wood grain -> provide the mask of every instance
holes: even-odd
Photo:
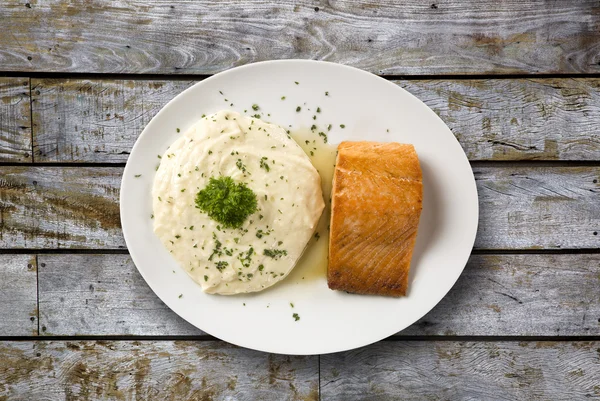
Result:
[[[600,117],[600,79],[548,79],[514,79],[394,81],[399,85],[415,95],[436,112],[450,128],[459,141],[470,160],[600,160],[600,132],[593,122]]]
[[[32,142],[29,81],[29,78],[0,78],[0,162],[32,162]]]
[[[445,298],[428,315],[398,335],[521,336],[564,336],[600,335],[600,254],[586,255],[473,255],[457,283]],[[39,255],[39,302],[41,335],[203,335],[201,331],[186,323],[160,301],[143,281],[128,255]]]
[[[146,284],[128,255],[39,255],[39,288],[40,334],[45,335],[199,335],[205,334],[183,320],[166,306],[162,302]]]
[[[0,258],[0,336],[29,336],[38,334],[37,276],[35,255],[14,255],[2,254]]]
[[[474,248],[489,249],[558,249],[581,248],[600,248],[600,175],[600,168],[596,167],[535,168],[525,167],[521,168],[474,168],[474,174],[477,184],[480,209],[479,226]]]
[[[420,98],[444,120],[458,139],[470,160],[600,160],[600,132],[594,122],[600,118],[600,79],[552,79],[414,80],[398,80],[394,82]],[[151,118],[173,97],[194,83],[190,81],[51,79],[32,79],[33,120],[37,128],[34,133],[34,152],[36,162],[125,162],[136,139]]]
[[[476,249],[565,249],[600,248],[600,167],[476,167],[474,171],[479,193],[480,215],[478,235],[475,244]],[[71,168],[55,167],[1,166],[0,174],[0,248],[43,248],[114,249],[125,248],[120,225],[118,201],[120,179],[123,169],[114,167],[75,167]],[[154,172],[138,172],[146,173],[141,180],[150,180]]]
[[[391,399],[414,400],[571,400],[600,400],[600,342],[394,342],[387,341],[353,351],[321,356],[321,400],[387,400]]]
[[[400,334],[405,335],[511,336],[563,336],[600,335],[600,255],[472,255],[464,271],[452,289],[432,311]]]
[[[262,60],[296,58],[326,60],[354,66],[381,74],[566,73],[594,73],[600,71],[598,49],[600,39],[598,2],[590,0],[582,0],[574,2],[541,0],[525,2],[519,0],[419,1],[336,1],[288,0],[275,3],[263,1],[217,2],[205,0],[184,3],[162,0],[143,1],[99,0],[76,3],[66,0],[19,2],[4,0],[0,4],[4,17],[0,22],[0,69],[7,71],[197,74],[211,74],[232,67]]]
[[[7,342],[0,342],[0,398],[14,400],[255,400],[318,400],[318,357],[305,357],[274,355],[238,348],[221,342],[149,341],[59,341]]]
[[[120,227],[119,206],[118,202],[121,168],[52,168],[16,167],[2,166],[0,172],[0,248],[125,248],[124,241]]]
[[[98,80],[62,80],[32,79],[33,119],[38,127],[34,137],[34,152],[38,162],[125,162],[137,137],[150,120],[166,103],[193,83],[188,81],[143,81],[121,80],[116,81]]]

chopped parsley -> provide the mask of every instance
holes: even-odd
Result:
[[[297,81],[294,82],[296,83],[294,84],[299,85],[299,82]]]
[[[325,93],[325,96],[329,96],[329,92],[327,90]]]
[[[183,294],[179,294],[178,298],[180,298],[180,300],[183,296]]]
[[[256,232],[256,237],[260,239],[262,239],[263,236],[267,236],[270,235],[270,230],[266,230],[258,229]]]
[[[345,127],[345,125],[344,124],[340,124],[340,128],[344,129]]]
[[[324,143],[327,143],[328,139],[327,135],[323,132],[319,132],[318,135],[322,137],[323,137]]]
[[[262,272],[264,269],[264,264],[263,266],[262,264],[258,266],[258,270]]]
[[[270,171],[270,166],[268,164],[268,158],[266,157],[262,157],[260,161],[260,167],[264,169],[268,172]]]
[[[215,255],[219,257],[222,256],[222,251],[221,246],[222,248],[222,243],[218,240],[215,233],[213,231],[213,239],[215,242],[215,247],[212,252],[212,253],[208,259],[209,261],[213,261],[212,260]]]
[[[204,280],[205,282],[208,281],[208,276],[206,275],[204,275]]]
[[[282,255],[283,256],[287,256],[287,252],[286,250],[274,249],[264,249],[263,251],[263,255],[270,257],[276,260],[280,259]]]
[[[243,163],[241,159],[238,159],[236,162],[236,166],[243,172],[245,173],[246,171],[246,167]]]
[[[295,321],[296,321],[300,320],[300,316],[296,313],[293,313],[292,317],[293,317]]]
[[[321,110],[319,106],[316,111],[317,113],[321,113]]]
[[[287,97],[283,96],[282,95],[281,100],[285,100],[286,98]]]
[[[252,255],[254,254],[254,248],[250,247],[246,253],[240,253],[238,257],[238,260],[242,263],[243,267],[249,267],[251,263],[252,259]]]
[[[297,106],[296,111],[296,112],[300,112],[301,111],[301,107],[299,106]]]
[[[227,228],[240,228],[246,219],[257,210],[257,199],[255,193],[244,183],[237,183],[230,177],[221,177],[217,178],[211,177],[208,185],[197,194],[195,201],[196,207],[213,219]]]
[[[219,261],[216,263],[216,267],[220,272],[226,268],[227,265],[228,267],[228,262],[224,261]]]
[[[257,104],[253,104],[252,107],[253,110],[255,111],[259,110],[259,106]]]
[[[180,128],[176,128],[176,132],[179,133],[180,133]]]
[[[133,177],[137,178],[141,177],[141,174],[137,174],[139,175],[136,175]]]
[[[291,301],[290,304],[291,308],[294,308],[294,305]]]

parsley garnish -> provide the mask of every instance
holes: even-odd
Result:
[[[300,320],[300,316],[296,313],[292,313],[294,314],[292,315],[295,321],[296,321]]]
[[[216,268],[220,271],[224,270],[227,265],[228,267],[228,262],[224,261],[218,261],[216,264]]]
[[[260,161],[260,167],[264,169],[268,172],[270,171],[270,165],[269,167],[267,160],[269,159],[266,157],[262,157]]]
[[[207,186],[197,194],[195,202],[198,209],[205,213],[214,220],[222,224],[227,228],[237,228],[241,227],[247,217],[254,213],[257,209],[257,199],[255,193],[244,183],[237,183],[230,177],[221,177],[217,178],[211,177]]]
[[[274,249],[264,249],[263,251],[263,255],[270,257],[276,260],[277,260],[283,256],[287,256],[287,252],[286,250]]]

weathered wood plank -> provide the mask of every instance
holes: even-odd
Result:
[[[172,98],[194,83],[187,81],[128,81],[68,80],[32,79],[33,119],[38,127],[34,137],[34,152],[37,161],[46,162],[58,161],[63,162],[125,162],[136,139],[151,118]]]
[[[35,255],[9,255],[0,255],[0,336],[29,336],[38,334],[37,280]]]
[[[480,210],[479,224],[475,247],[486,249],[518,249],[522,248],[537,249],[600,248],[600,238],[600,167],[536,168],[522,167],[524,168],[475,168],[474,173],[478,190]]]
[[[600,399],[600,342],[393,342],[387,341],[353,351],[321,356],[321,400],[387,400],[391,399],[418,400],[579,400]]]
[[[205,334],[180,318],[165,305],[160,300],[146,284],[128,255],[39,255],[39,289],[40,335],[202,335]]]
[[[411,335],[506,336],[600,335],[600,254],[584,255],[473,255],[456,284],[444,299],[428,314],[400,334]]]
[[[149,341],[87,341],[65,342],[58,341],[12,342],[0,342],[0,398],[14,400],[46,400],[50,399],[83,400],[306,400],[318,400],[318,357],[306,357],[273,355],[239,348],[221,342]]]
[[[600,117],[600,79],[514,79],[486,80],[453,80],[397,81],[399,85],[419,97],[443,119],[458,139],[470,160],[600,160],[600,132],[593,121]]]
[[[29,78],[0,78],[0,161],[21,162],[28,162],[32,161],[32,142],[30,103]]]
[[[600,160],[600,133],[594,121],[600,119],[600,79],[575,79],[431,80],[393,81],[425,101],[446,123],[458,138],[470,160]],[[125,162],[136,139],[150,119],[173,97],[195,82],[186,81],[89,80],[79,79],[32,79],[34,134],[34,153],[36,162]]]
[[[600,167],[508,167],[504,168],[476,167],[474,171],[479,191],[480,205],[480,223],[475,248],[482,249],[571,249],[600,247],[600,171]],[[0,166],[0,248],[74,248],[97,249],[125,248],[120,227],[118,197],[121,168],[84,168]]]
[[[440,304],[418,322],[399,334],[413,335],[508,336],[600,335],[600,254],[587,255],[473,255],[458,282]],[[136,270],[128,255],[39,255],[39,302],[41,335],[201,335],[202,333],[178,317],[162,303],[146,285]]]
[[[5,166],[0,168],[0,248],[125,248],[120,224],[118,196],[119,191],[121,168],[60,168],[9,167]]]
[[[129,73],[210,74],[235,66],[262,60],[297,58],[327,60],[355,66],[381,74],[562,73],[594,73],[600,71],[597,45],[600,40],[598,3],[592,0],[582,0],[574,2],[541,0],[524,2],[519,0],[420,1],[350,2],[315,2],[311,0],[272,2],[239,1],[225,4],[206,0],[182,3],[162,0],[143,1],[95,0],[77,4],[64,0],[25,3],[3,0],[0,4],[4,17],[0,22],[0,69],[15,71]]]

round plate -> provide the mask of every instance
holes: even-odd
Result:
[[[261,62],[232,69],[203,80],[174,98],[153,118],[135,143],[125,169],[122,181],[120,210],[124,236],[133,261],[148,284],[164,303],[180,316],[206,333],[240,346],[263,351],[287,354],[321,354],[347,350],[373,343],[404,329],[429,312],[453,286],[466,264],[475,239],[478,219],[478,199],[474,177],[467,159],[460,145],[444,122],[421,101],[393,83],[361,70],[333,63],[299,60]],[[424,181],[423,208],[411,268],[408,295],[402,298],[354,295],[328,289],[325,276],[310,280],[285,280],[264,292],[232,296],[206,295],[177,264],[153,233],[151,191],[158,155],[163,153],[172,142],[203,115],[226,109],[252,114],[251,105],[256,103],[271,114],[266,119],[285,127],[310,127],[313,122],[311,112],[296,112],[296,106],[322,108],[319,120],[333,123],[328,140],[335,144],[343,140],[393,141],[413,144],[419,156]],[[301,316],[298,321],[292,318],[293,312]]]

